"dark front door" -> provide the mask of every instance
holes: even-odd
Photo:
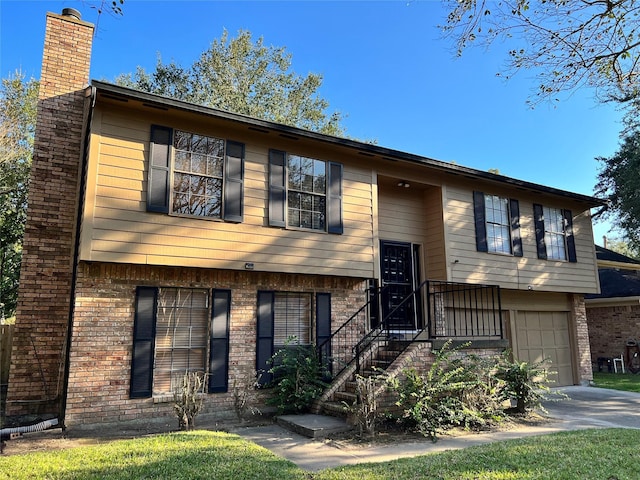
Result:
[[[417,326],[416,305],[412,293],[416,284],[415,263],[417,252],[410,243],[381,241],[381,263],[382,291],[381,298],[382,316],[388,328],[402,330],[414,330]]]

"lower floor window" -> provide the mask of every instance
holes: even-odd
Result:
[[[307,293],[276,292],[274,295],[274,346],[281,347],[288,344],[307,345],[311,345],[311,333],[312,299],[311,294]]]
[[[172,288],[159,289],[157,310],[153,394],[160,394],[173,392],[180,386],[185,372],[206,372],[207,345],[208,341],[209,295],[208,290],[196,290]]]
[[[209,392],[226,392],[228,388],[228,361],[231,290],[177,288],[137,287],[130,392],[131,398],[145,398],[154,395],[162,396],[175,393],[181,386],[185,374],[194,372],[206,375],[205,390]]]

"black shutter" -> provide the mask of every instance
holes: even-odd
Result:
[[[569,262],[577,262],[576,248],[575,244],[575,240],[573,230],[572,212],[569,210],[563,210],[562,212],[565,222],[565,230],[567,249],[568,258]]]
[[[509,204],[511,229],[512,241],[512,251],[514,256],[519,257],[523,257],[522,240],[520,230],[520,223],[519,204],[518,200],[510,199]]]
[[[224,172],[224,190],[223,194],[224,200],[223,204],[224,206],[223,216],[224,220],[238,223],[243,221],[243,193],[244,161],[245,147],[243,143],[227,141],[226,150]]]
[[[155,332],[157,303],[157,289],[150,287],[137,287],[136,296],[133,338],[133,345],[130,386],[130,398],[146,398],[152,395]]]
[[[547,257],[545,239],[545,231],[543,209],[542,205],[538,204],[533,204],[534,212],[534,220],[536,239],[537,251],[537,255],[539,259],[547,260]]]
[[[270,150],[269,153],[269,226],[286,227],[286,153],[282,151]]]
[[[316,293],[316,344],[318,351],[319,359],[327,368],[329,370],[331,366],[330,357],[331,359],[331,342],[327,342],[331,336],[331,293]]]
[[[147,211],[169,213],[170,171],[170,148],[172,140],[172,128],[153,125],[151,128],[151,133],[147,193]]]
[[[231,290],[225,290],[213,289],[212,316],[210,334],[210,345],[209,366],[208,393],[224,392],[228,391],[229,344],[229,332],[231,301]]]
[[[477,251],[484,252],[488,252],[488,248],[486,232],[485,207],[485,197],[483,192],[474,191],[473,194],[475,227],[476,239],[476,245]]]
[[[274,341],[274,304],[275,296],[274,292],[259,291],[258,293],[257,316],[257,335],[256,358],[256,370],[259,376],[258,381],[260,385],[268,384],[272,378],[272,374],[268,373],[270,367],[267,362],[270,360],[274,352],[273,339]]]
[[[342,189],[342,178],[343,168],[341,164],[330,162],[328,165],[327,194],[326,208],[327,210],[328,233],[337,234],[343,234]]]

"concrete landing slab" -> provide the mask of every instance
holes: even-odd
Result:
[[[311,414],[300,414],[298,415],[285,415],[277,417],[277,424],[283,428],[309,438],[324,438],[328,436],[352,430],[352,426],[347,424],[345,419],[323,415]]]

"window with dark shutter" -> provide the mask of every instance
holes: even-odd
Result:
[[[130,386],[130,398],[146,398],[152,395],[154,352],[154,346],[156,323],[157,297],[157,289],[149,287],[139,287],[136,291],[133,343]]]
[[[269,157],[269,226],[286,227],[286,153],[281,151],[273,150],[269,150]]]
[[[343,234],[342,191],[342,176],[343,168],[341,164],[330,162],[329,167],[327,198],[327,205],[328,233],[337,234]]]
[[[224,193],[224,201],[223,199],[224,210],[223,217],[226,221],[239,223],[243,221],[243,197],[244,175],[244,144],[227,140],[225,162]]]
[[[509,202],[509,208],[511,228],[512,242],[512,252],[514,256],[519,257],[523,257],[522,240],[520,230],[520,221],[519,204],[518,200],[510,199]]]
[[[343,168],[339,163],[324,161],[276,150],[269,150],[269,226],[288,227],[315,230],[336,234],[342,234],[344,229],[343,218],[343,188],[342,184]]]
[[[534,204],[534,222],[536,239],[537,255],[539,259],[546,260],[547,256],[545,241],[545,229],[543,207],[539,204]]]
[[[208,218],[217,218],[232,222],[243,222],[244,154],[244,144],[214,137],[176,130],[166,127],[152,126],[148,180],[147,203],[147,211]]]
[[[256,356],[256,370],[258,373],[258,384],[265,385],[271,381],[273,375],[268,372],[270,367],[268,363],[274,352],[273,344],[274,334],[274,292],[258,291],[257,312],[257,333]]]
[[[565,222],[565,229],[567,249],[567,253],[568,261],[573,263],[577,262],[576,248],[574,235],[573,228],[573,218],[571,210],[563,210],[563,215]]]
[[[330,368],[332,362],[330,361],[331,355],[331,342],[329,340],[331,336],[331,293],[316,293],[316,345],[319,349],[318,353],[320,357],[320,361],[324,363],[327,368]]]
[[[488,252],[487,238],[485,214],[485,197],[483,192],[474,191],[473,196],[474,214],[476,238],[476,247],[478,252]]]
[[[148,178],[147,201],[147,210],[152,212],[169,213],[170,172],[170,149],[172,142],[172,128],[157,126],[151,126],[151,135]]]
[[[210,332],[210,346],[208,388],[209,393],[224,392],[228,392],[229,342],[229,332],[231,301],[231,290],[219,290],[217,289],[213,291],[212,310],[212,316]]]

